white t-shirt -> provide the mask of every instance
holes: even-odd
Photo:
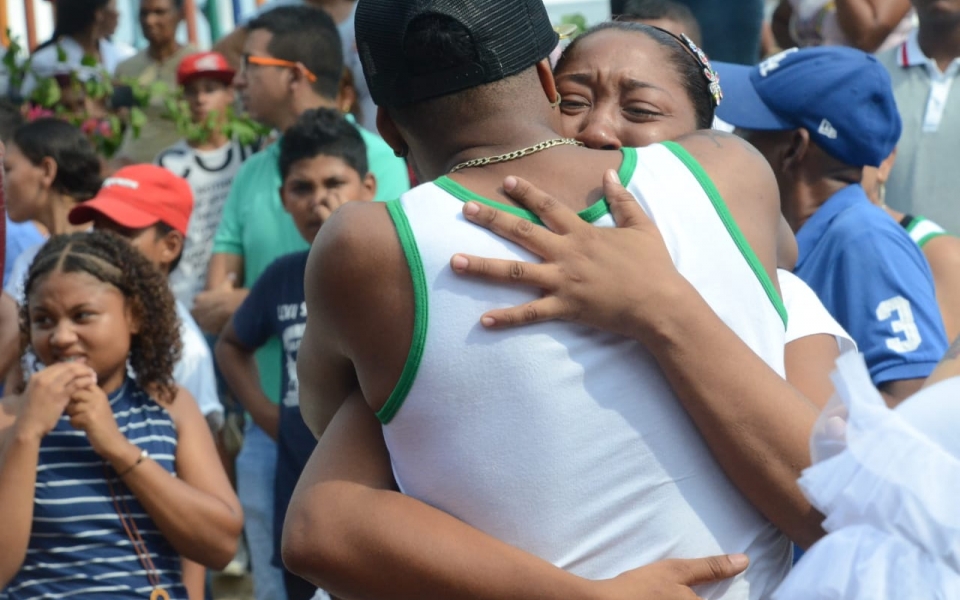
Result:
[[[39,77],[50,77],[63,74],[76,73],[78,78],[83,82],[97,77],[112,76],[118,64],[124,57],[122,51],[117,46],[106,40],[99,40],[100,63],[95,66],[83,66],[84,49],[72,37],[64,36],[56,43],[42,48],[31,55],[30,62],[32,73],[27,75],[23,83],[21,90],[22,95],[27,98],[37,84],[33,72]],[[64,60],[59,60],[58,46],[64,55]]]
[[[786,344],[808,336],[823,334],[835,336],[841,355],[856,348],[856,344],[851,337],[826,309],[814,291],[801,279],[789,271],[778,269],[777,271],[782,297],[788,313],[788,324],[786,334]]]
[[[174,380],[192,394],[205,417],[215,413],[223,413],[223,408],[217,392],[213,358],[210,348],[198,326],[186,308],[177,300],[176,305],[177,313],[181,321],[181,330],[182,352],[181,357],[174,367]]]
[[[184,139],[161,152],[155,160],[158,165],[187,180],[194,194],[194,205],[188,228],[180,263],[170,275],[170,284],[176,298],[187,307],[192,306],[195,296],[205,288],[207,269],[212,253],[215,236],[232,182],[244,160],[254,152],[253,148],[245,147],[234,141],[214,150],[202,151],[190,147]]]
[[[24,303],[26,280],[30,266],[45,242],[29,247],[20,254],[14,262],[8,279],[4,287],[4,292],[11,296],[19,307]]]

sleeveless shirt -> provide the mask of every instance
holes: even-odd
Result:
[[[929,241],[937,237],[949,235],[940,225],[922,216],[915,216],[907,214],[900,221],[900,223],[908,233],[913,241],[922,249]]]
[[[767,597],[790,570],[789,541],[746,500],[723,473],[649,352],[634,340],[570,323],[548,322],[507,331],[487,331],[478,323],[484,311],[526,303],[538,297],[538,290],[482,282],[454,275],[448,263],[454,253],[528,261],[538,260],[532,254],[466,221],[461,213],[464,200],[483,202],[536,221],[531,212],[483,199],[448,178],[437,179],[388,204],[413,278],[415,297],[414,338],[398,385],[379,414],[399,489],[495,537],[585,578],[604,579],[663,558],[686,558],[741,551],[752,559],[745,576],[696,590],[707,599],[758,599]],[[658,227],[678,270],[693,284],[721,319],[782,376],[786,313],[775,287],[731,216],[716,187],[696,160],[679,145],[667,143],[640,149],[624,149],[620,178]],[[581,212],[580,217],[601,227],[615,226],[604,200]]]
[[[62,416],[56,426],[42,441],[38,463],[33,523],[25,562],[17,575],[0,594],[0,600],[15,600],[69,597],[108,599],[149,599],[153,587],[119,519],[106,480],[109,475],[118,500],[122,499],[146,543],[163,587],[173,600],[186,600],[187,594],[181,582],[180,556],[165,539],[137,499],[117,477],[116,473],[91,447],[84,431],[72,428],[68,416]],[[110,394],[109,399],[119,429],[132,443],[149,452],[151,458],[174,476],[177,433],[172,418],[129,377],[120,389]]]

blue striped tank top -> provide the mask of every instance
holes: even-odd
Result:
[[[148,547],[162,586],[173,600],[186,600],[187,594],[181,582],[180,557],[162,535],[137,499],[118,479],[115,472],[91,447],[84,432],[71,427],[68,417],[64,416],[42,442],[38,464],[33,524],[24,565],[0,596],[4,600],[49,599],[67,597],[107,599],[149,599],[153,587],[119,519],[106,480],[108,473],[118,500],[122,498]],[[148,451],[152,459],[174,476],[177,432],[170,416],[130,378],[109,398],[119,429],[134,444]]]

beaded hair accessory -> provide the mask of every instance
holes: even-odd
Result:
[[[723,98],[719,75],[712,67],[708,58],[704,52],[685,34],[681,33],[679,38],[683,44],[692,54],[703,69],[703,73],[709,84],[708,88],[714,101],[714,106],[719,106]]]

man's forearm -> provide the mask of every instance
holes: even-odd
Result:
[[[654,355],[678,397],[726,474],[750,502],[797,544],[807,547],[824,534],[820,526],[823,517],[807,502],[796,482],[802,470],[810,464],[809,438],[818,415],[817,408],[767,365],[728,328],[689,284],[678,281],[652,321],[647,314],[634,316],[638,325],[635,335]]]

